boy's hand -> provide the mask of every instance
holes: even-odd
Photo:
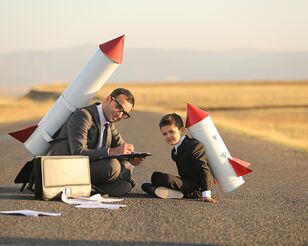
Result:
[[[204,197],[202,199],[203,202],[216,203],[217,202],[214,198]]]

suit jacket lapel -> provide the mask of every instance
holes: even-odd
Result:
[[[177,155],[181,154],[181,152],[185,149],[186,143],[187,145],[188,139],[189,137],[186,135],[180,146],[177,148]]]
[[[181,154],[185,148],[186,145],[188,141],[188,136],[186,136],[180,145],[181,146],[178,146],[176,155],[175,153],[175,148],[172,149],[171,156],[174,161],[178,161],[180,156],[181,156]]]
[[[172,160],[175,161],[176,161],[176,159],[175,148],[172,148],[171,155]]]
[[[92,105],[90,110],[93,112],[93,122],[95,125],[98,131],[98,138],[101,137],[102,137],[101,126],[101,124],[98,111],[97,106],[97,104],[93,104],[95,105]],[[97,142],[95,148],[97,148],[99,143],[99,139],[97,139]]]

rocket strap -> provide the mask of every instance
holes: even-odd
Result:
[[[63,94],[60,96],[62,97],[62,101],[65,107],[71,111],[72,112],[74,112],[76,109],[76,107],[75,107],[68,102],[65,98]]]
[[[40,134],[44,139],[48,143],[54,140],[53,139],[53,138],[49,136],[49,134],[43,129],[39,127],[38,129]]]

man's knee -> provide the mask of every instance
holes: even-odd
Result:
[[[91,178],[92,182],[94,185],[110,183],[118,179],[119,176],[121,171],[121,165],[117,159],[105,159],[107,160],[103,160],[92,162],[90,163],[91,169],[90,168],[91,174]]]
[[[108,182],[111,182],[117,180],[121,172],[121,166],[120,162],[116,159],[112,158],[114,159],[110,159],[108,174],[109,174]]]

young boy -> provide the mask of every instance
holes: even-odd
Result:
[[[182,119],[179,115],[174,113],[165,115],[161,120],[159,124],[160,130],[166,143],[175,147],[172,150],[171,157],[176,163],[179,176],[160,172],[154,172],[151,177],[151,183],[143,183],[141,189],[150,195],[162,198],[183,198],[181,197],[196,199],[202,199],[202,201],[215,203],[217,201],[211,197],[211,188],[213,181],[213,177],[210,169],[208,165],[204,147],[198,140],[191,138],[184,134],[185,130]]]

